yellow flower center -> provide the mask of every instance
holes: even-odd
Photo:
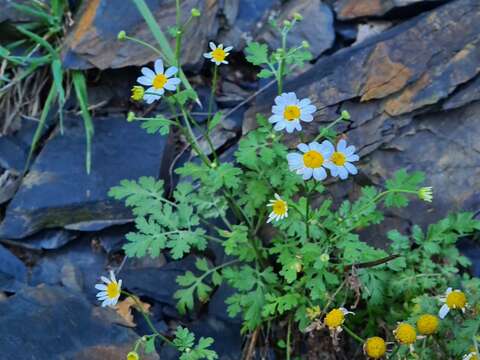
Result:
[[[314,150],[308,150],[303,156],[303,160],[306,167],[311,168],[318,168],[323,165],[324,161],[324,159],[323,155],[318,152]]]
[[[365,341],[364,349],[366,353],[370,358],[377,359],[381,358],[386,352],[386,345],[385,340],[381,338],[376,336],[374,337],[368,338],[366,342]]]
[[[324,320],[324,324],[331,329],[334,329],[340,326],[344,323],[345,317],[344,312],[340,309],[333,309],[326,315]]]
[[[108,297],[111,299],[115,298],[120,295],[120,288],[117,282],[110,282],[107,286],[106,292]]]
[[[139,360],[139,356],[137,352],[132,351],[127,354],[127,360]]]
[[[133,86],[132,90],[131,88],[132,96],[131,94],[131,99],[135,101],[139,101],[143,99],[144,95],[144,88],[141,86]]]
[[[215,61],[220,62],[224,61],[226,57],[227,56],[225,51],[222,49],[217,47],[216,49],[211,52],[212,57]]]
[[[278,199],[273,203],[272,208],[272,210],[276,216],[277,215],[282,216],[286,214],[288,209],[288,206],[286,202],[282,200]]]
[[[447,306],[451,309],[462,309],[465,307],[466,303],[467,302],[465,293],[461,291],[457,290],[453,291],[447,295],[446,302]]]
[[[417,321],[417,327],[419,332],[423,335],[429,335],[433,334],[438,330],[439,322],[437,316],[428,314],[427,314],[420,316],[420,317]]]
[[[343,166],[346,162],[346,155],[340,152],[334,152],[332,155],[330,160],[336,165],[339,166]]]
[[[291,121],[296,120],[300,117],[301,113],[301,112],[299,107],[295,105],[289,105],[285,107],[283,116],[287,121]]]
[[[397,327],[395,331],[395,338],[402,344],[408,344],[406,345],[413,344],[416,340],[416,332],[414,328],[414,327],[409,324],[405,323],[400,323]]]
[[[164,74],[159,74],[155,76],[155,77],[152,84],[154,88],[158,90],[163,88],[167,82],[168,79],[167,78]]]

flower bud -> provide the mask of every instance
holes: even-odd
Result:
[[[123,41],[126,40],[126,36],[127,36],[125,31],[123,30],[121,31],[117,34],[117,38],[119,41]]]
[[[320,261],[324,262],[328,262],[330,259],[329,254],[327,253],[322,253],[324,254],[320,255]]]
[[[297,12],[296,11],[293,15],[294,20],[299,21],[303,20],[303,16],[299,13]]]
[[[137,352],[136,351],[132,351],[127,354],[127,360],[139,360],[140,358]]]
[[[128,111],[127,118],[127,122],[131,122],[134,121],[136,115],[135,114],[135,113],[130,111],[129,113]]]
[[[193,17],[197,17],[201,16],[201,13],[199,9],[197,8],[192,8],[191,11],[191,16]]]
[[[309,45],[308,41],[304,40],[303,42],[302,40],[302,44],[303,48],[309,49],[308,48],[310,47],[310,43]]]
[[[291,21],[287,20],[284,20],[283,23],[284,26],[288,28],[292,26],[292,25]]]
[[[348,111],[347,110],[343,110],[341,113],[341,115],[342,119],[346,120],[350,120],[351,118],[351,117]]]

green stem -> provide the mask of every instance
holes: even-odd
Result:
[[[162,57],[166,62],[168,58],[158,49],[153,46],[152,45],[137,38],[126,35],[125,38],[129,40],[144,46],[150,49]]]
[[[352,331],[351,329],[344,324],[342,326],[349,335],[357,341],[362,344],[366,341]]]
[[[172,341],[171,341],[163,335],[157,331],[157,330],[151,321],[150,317],[148,315],[143,309],[143,307],[138,300],[136,296],[126,291],[122,290],[121,293],[133,299],[136,305],[138,310],[142,315],[147,323],[147,324],[154,334],[170,345],[174,347],[176,347],[175,346]]]
[[[181,45],[182,41],[183,29],[180,23],[181,21],[181,13],[180,0],[176,0],[176,32],[175,53],[175,57],[177,65],[177,66],[180,70],[181,65],[180,61],[181,51]]]
[[[292,321],[291,317],[289,317],[287,331],[286,351],[286,359],[289,360],[290,360],[291,352],[291,331]]]
[[[207,128],[207,132],[209,132],[209,126],[212,114],[213,100],[215,96],[218,74],[218,65],[216,64],[215,63],[214,68],[213,75],[211,92],[208,105],[208,111]]]
[[[398,346],[397,344],[394,349],[390,355],[388,357],[389,359],[393,359],[396,354],[400,348],[399,344]]]
[[[327,126],[325,128],[321,129],[320,133],[317,135],[313,141],[317,141],[321,138],[323,137],[327,130],[328,130],[334,126],[344,118],[341,116],[339,117]]]
[[[282,51],[281,57],[279,63],[279,67],[277,75],[278,89],[278,95],[281,95],[283,91],[283,78],[285,70],[285,63],[286,49],[286,45],[287,31],[282,31],[281,47]]]

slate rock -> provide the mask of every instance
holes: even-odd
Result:
[[[12,292],[16,292],[26,284],[27,280],[27,269],[24,263],[8,250],[4,246],[0,245],[0,291]]]
[[[65,245],[75,239],[79,235],[75,232],[69,231],[62,229],[51,229],[47,230],[44,230],[20,240],[8,240],[8,243],[13,245],[27,249],[34,250],[50,250],[57,249]]]
[[[146,23],[132,1],[118,1],[94,0],[85,2],[80,10],[75,22],[75,26],[69,31],[64,45],[65,49],[62,54],[64,66],[69,69],[86,69],[95,68],[102,69],[144,65],[157,59],[159,55],[145,47],[130,41],[117,41],[117,34],[123,30],[128,34],[156,46],[157,44]],[[200,9],[202,15],[193,20],[183,36],[182,60],[185,65],[196,66],[203,62],[203,54],[208,47],[208,40],[216,34],[218,27],[216,16],[218,8],[217,1],[213,0],[186,0],[181,2],[183,21],[187,20],[190,16],[190,10],[194,7]],[[175,1],[167,0],[148,0],[146,2],[163,31],[167,34],[168,28],[175,25]]]
[[[471,272],[472,270],[472,275],[476,277],[480,277],[480,243],[471,239],[466,239],[459,242],[458,247],[461,253],[468,257],[472,263]]]
[[[118,324],[122,321],[113,310],[93,306],[79,294],[70,292],[60,287],[41,286],[33,288],[25,288],[14,296],[3,302],[0,308],[0,316],[3,320],[0,324],[0,344],[3,359],[51,359],[53,354],[55,359],[93,360],[112,360],[125,359],[127,354],[133,347],[138,337],[133,331]],[[141,359],[159,359],[155,353],[148,355],[143,355]]]
[[[124,179],[136,179],[142,176],[157,176],[159,170],[166,137],[148,135],[137,123],[127,123],[123,117],[112,117],[104,119],[94,119],[95,135],[92,141],[92,168],[90,176],[85,172],[85,141],[83,124],[80,118],[65,118],[65,133],[63,137],[58,131],[51,137],[38,156],[7,209],[5,218],[0,227],[0,237],[15,239],[23,238],[45,228],[62,227],[80,230],[97,230],[132,219],[131,213],[121,202],[112,200],[107,194],[110,188],[117,185]]]
[[[227,305],[225,302],[228,298],[236,293],[235,289],[224,283],[223,283],[215,291],[210,300],[208,304],[208,314],[220,320],[225,322],[229,322],[237,324],[242,324],[242,319],[240,314],[239,314],[233,318],[228,315],[227,309]]]
[[[96,295],[97,291],[94,287],[100,280],[100,276],[107,274],[107,268],[108,260],[106,254],[102,251],[94,246],[90,236],[85,236],[76,241],[58,250],[50,251],[44,254],[35,265],[32,270],[29,285],[36,286],[42,284],[65,287],[72,291],[76,291],[84,294],[93,304],[97,304]]]
[[[442,105],[443,110],[447,110],[457,108],[475,101],[480,100],[480,76],[477,76],[472,80],[464,84],[458,88],[456,90]]]
[[[365,17],[378,17],[384,15],[394,9],[401,9],[410,6],[418,9],[422,9],[421,5],[427,5],[434,6],[445,2],[445,0],[337,0],[334,5],[334,8],[339,20],[348,20]]]
[[[145,262],[145,260],[132,262],[130,258],[119,276],[123,279],[124,286],[131,292],[139,296],[144,296],[152,299],[161,304],[169,305],[175,308],[176,301],[173,297],[174,293],[179,287],[176,281],[176,277],[183,274],[188,270],[195,272],[195,256],[189,256],[179,261],[173,261],[163,265],[162,261],[159,265],[155,258],[150,264]]]
[[[333,13],[329,6],[320,0],[298,0],[289,2],[283,7],[278,17],[278,23],[281,24],[285,20],[291,20],[294,13],[298,13],[303,16],[303,20],[297,23],[293,29],[289,32],[287,43],[287,47],[295,47],[300,45],[302,41],[306,40],[310,45],[309,49],[315,59],[316,58],[331,47],[335,39],[335,33],[333,23]],[[265,41],[269,44],[270,48],[275,49],[281,46],[280,42],[281,40],[277,32],[273,30],[267,23],[261,33],[257,36],[257,40]]]

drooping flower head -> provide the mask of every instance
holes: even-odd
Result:
[[[121,294],[121,290],[122,280],[117,281],[114,272],[110,270],[110,278],[102,276],[101,279],[104,283],[96,284],[95,288],[101,291],[96,295],[98,300],[102,302],[101,306],[103,307],[108,306],[112,307],[116,305]]]
[[[209,43],[209,44],[211,51],[206,53],[204,53],[204,57],[211,60],[211,61],[217,65],[226,64],[228,64],[228,60],[227,62],[226,59],[233,47],[231,46],[225,48],[224,49],[223,44],[216,45],[212,42]]]
[[[397,327],[393,332],[396,339],[400,344],[411,345],[417,340],[417,337],[415,328],[411,325],[407,323],[399,323]]]
[[[425,335],[431,335],[437,332],[439,325],[439,320],[437,316],[429,314],[424,314],[419,317],[416,324],[417,324],[417,328],[420,334]]]
[[[355,148],[353,145],[347,146],[347,142],[342,138],[337,144],[335,148],[331,149],[332,153],[329,159],[328,166],[327,166],[330,170],[332,176],[339,177],[343,180],[347,178],[349,174],[356,175],[358,172],[357,168],[351,163],[359,160],[359,156],[355,152]]]
[[[479,360],[478,355],[474,347],[470,348],[470,352],[462,357],[462,360]]]
[[[145,92],[144,88],[141,86],[135,85],[137,86],[133,86],[131,90],[132,96],[131,94],[131,99],[135,101],[139,101],[143,100]]]
[[[338,332],[342,331],[342,326],[345,320],[345,316],[349,314],[353,314],[355,313],[349,311],[345,308],[343,307],[339,307],[341,308],[336,308],[327,313],[324,320],[324,324],[332,331],[336,331]]]
[[[288,217],[288,205],[286,201],[282,200],[280,196],[277,194],[275,194],[275,199],[270,200],[268,205],[267,203],[267,207],[272,207],[272,210],[268,218],[267,223],[270,223],[272,220],[277,221],[282,219]]]
[[[171,66],[165,72],[163,62],[161,59],[157,59],[154,64],[154,71],[147,67],[142,67],[141,71],[144,76],[140,76],[137,80],[140,84],[148,87],[143,97],[144,100],[149,104],[153,103],[154,101],[159,100],[166,90],[175,91],[178,85],[181,82],[179,78],[173,77],[178,71],[177,67]]]
[[[453,309],[457,309],[462,310],[464,313],[466,308],[467,303],[467,299],[465,293],[459,290],[452,290],[452,288],[448,288],[444,297],[441,298],[441,301],[445,303],[441,308],[439,312],[439,316],[441,319],[445,318],[449,311]]]
[[[385,355],[387,349],[386,344],[383,338],[376,336],[369,338],[365,341],[363,348],[365,354],[370,358],[375,359],[379,359]]]
[[[285,129],[289,134],[296,130],[300,131],[302,129],[300,121],[309,122],[313,120],[313,114],[316,110],[316,106],[314,106],[308,98],[299,100],[294,92],[284,93],[275,98],[275,105],[272,106],[272,111],[273,115],[268,119],[270,123],[274,124],[274,130],[279,131]]]
[[[303,143],[299,144],[297,147],[303,154],[296,153],[288,153],[287,158],[290,170],[295,172],[303,177],[304,180],[309,180],[312,176],[316,180],[323,180],[328,176],[324,167],[327,167],[333,151],[333,146],[329,141],[325,140],[320,144],[315,141],[307,145]]]
[[[422,200],[426,202],[432,202],[433,198],[433,188],[431,187],[423,187],[418,190],[418,197]]]

